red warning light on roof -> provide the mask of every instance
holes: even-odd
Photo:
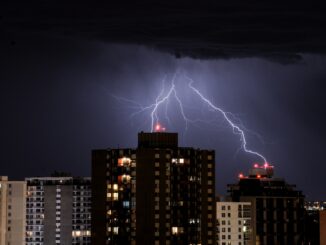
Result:
[[[254,166],[254,168],[259,168],[259,164],[255,163]]]
[[[241,172],[238,176],[240,179],[243,178],[244,178],[244,176]]]
[[[264,165],[264,168],[268,168],[269,166],[270,165],[266,162]]]
[[[158,122],[155,126],[155,132],[162,132],[166,131],[166,128],[161,126]]]
[[[155,131],[157,131],[157,132],[161,130],[161,126],[158,122],[155,126]]]
[[[257,175],[257,178],[261,178],[261,175]]]

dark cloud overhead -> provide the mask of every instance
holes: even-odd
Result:
[[[94,3],[79,1],[74,2],[60,1],[29,1],[21,3],[2,3],[0,11],[2,28],[10,40],[11,33],[24,31],[29,32],[39,32],[52,35],[64,35],[110,42],[142,44],[171,53],[178,57],[185,56],[204,59],[212,58],[263,57],[285,63],[298,61],[303,53],[326,53],[326,17],[324,4],[295,1],[184,1],[130,1],[99,3]]]

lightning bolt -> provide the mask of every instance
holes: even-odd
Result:
[[[186,116],[185,110],[183,102],[180,98],[175,84],[176,77],[178,76],[177,71],[172,78],[170,86],[166,89],[165,82],[165,77],[162,82],[162,87],[159,93],[155,99],[155,102],[146,106],[144,106],[137,102],[132,100],[121,97],[115,96],[113,97],[117,99],[131,104],[133,108],[137,108],[138,110],[131,114],[131,118],[139,114],[149,111],[150,116],[151,132],[155,132],[155,125],[158,125],[159,121],[159,110],[160,106],[165,105],[165,117],[168,123],[170,123],[170,119],[168,115],[168,106],[171,99],[175,100],[179,108],[180,113],[185,123],[185,131],[187,131],[189,124],[195,125],[199,122],[204,123],[213,123],[206,120],[198,119],[191,119]],[[189,81],[188,88],[196,94],[208,107],[209,111],[216,112],[222,115],[226,122],[232,129],[234,134],[240,135],[241,146],[238,150],[243,149],[246,153],[254,155],[262,159],[264,163],[268,163],[267,162],[266,158],[261,154],[248,148],[247,143],[245,132],[249,131],[243,126],[243,125],[240,119],[230,112],[226,112],[222,109],[214,104],[201,93],[198,89],[193,86],[194,81],[190,78],[185,75],[182,75]],[[255,133],[256,137],[260,136]]]
[[[164,85],[160,93],[157,97],[154,104],[144,108],[152,108],[152,110],[150,114],[151,116],[151,132],[155,131],[154,130],[155,124],[158,124],[159,120],[157,113],[158,109],[161,104],[165,103],[166,107],[172,95],[174,97],[177,102],[179,106],[180,112],[185,122],[186,126],[185,127],[185,131],[186,129],[187,131],[189,122],[192,122],[192,120],[188,118],[185,114],[183,104],[177,93],[177,91],[175,85],[175,81],[177,74],[178,73],[175,73],[172,79],[170,88],[167,93],[163,98],[164,90],[165,92]],[[165,108],[165,115],[168,122],[169,118],[167,114],[167,108]]]
[[[194,81],[188,77],[185,77],[190,81],[188,85],[190,89],[191,89],[199,96],[201,100],[207,104],[213,110],[222,114],[224,118],[231,127],[234,133],[240,135],[240,139],[242,143],[242,149],[246,152],[250,154],[256,155],[264,161],[264,163],[268,163],[265,157],[261,154],[247,148],[247,143],[244,131],[230,119],[229,115],[228,117],[229,112],[226,112],[220,108],[216,106],[209,100],[196,88],[192,85]]]

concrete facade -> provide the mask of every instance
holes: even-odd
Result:
[[[2,176],[0,179],[0,244],[9,245],[19,245],[24,244],[25,238],[26,208],[25,210],[26,200],[26,181],[8,181],[8,177]]]
[[[217,245],[253,245],[252,228],[252,208],[250,202],[217,202],[216,205],[217,232]]]

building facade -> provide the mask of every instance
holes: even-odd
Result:
[[[27,178],[26,226],[26,245],[33,245],[70,244],[90,244],[91,216],[91,182],[90,178],[56,177],[43,177],[39,178]]]
[[[252,211],[250,202],[216,202],[216,215],[217,223],[216,221],[217,229],[217,245],[253,245],[252,228],[252,222],[251,217]]]
[[[178,147],[178,138],[176,133],[165,133],[161,132],[149,133],[140,132],[138,136],[138,147],[134,149],[116,149],[94,150],[92,157],[92,174],[93,184],[92,215],[97,218],[92,220],[92,244],[138,244],[142,245],[175,244],[215,244],[215,182],[214,151],[197,149],[186,147]]]
[[[24,244],[25,238],[25,229],[26,215],[25,211],[26,197],[26,182],[22,181],[8,181],[8,178],[5,176],[0,176],[0,244],[9,245],[19,245]]]
[[[304,197],[300,191],[296,190],[294,185],[288,185],[283,179],[273,178],[273,167],[266,163],[262,166],[255,164],[254,168],[250,170],[249,176],[239,175],[239,183],[228,186],[228,191],[233,201],[251,202],[252,208],[253,232],[254,244],[268,245],[281,244],[303,244],[304,240],[304,223],[305,219],[304,204]]]
[[[320,245],[326,245],[326,210],[320,210],[319,213],[319,228],[320,240],[319,238],[320,242]]]

